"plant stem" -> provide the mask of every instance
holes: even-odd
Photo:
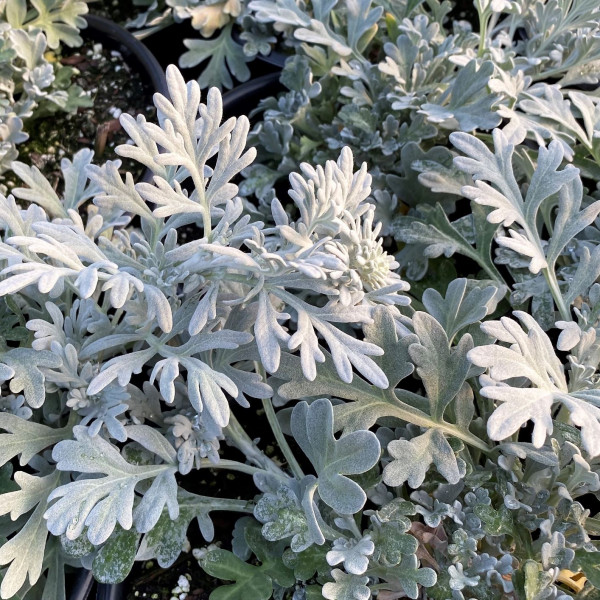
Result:
[[[280,478],[288,478],[278,465],[261,451],[257,447],[244,430],[239,422],[233,414],[231,414],[228,426],[224,430],[226,434],[234,445],[245,455],[247,459],[260,467],[259,471],[264,471],[271,473]]]
[[[381,390],[376,387],[377,393],[347,386],[341,386],[340,382],[336,380],[336,397],[349,400],[381,404],[386,406],[381,412],[380,417],[386,416],[395,417],[403,421],[422,427],[437,429],[462,440],[469,445],[477,448],[489,455],[493,450],[480,438],[465,429],[444,421],[437,421],[423,411],[410,405],[411,400],[422,401],[423,397],[410,391],[401,389],[393,390]],[[357,402],[355,407],[357,411],[363,411],[365,405]]]
[[[271,398],[263,398],[262,402],[268,421],[281,450],[294,476],[299,479],[303,478],[304,474],[291,449],[282,431],[275,413]],[[266,381],[266,374],[263,367],[257,362],[255,362],[255,368],[257,373]]]
[[[395,400],[393,404],[389,402],[390,412],[390,416],[395,416],[407,422],[420,426],[430,428],[435,428],[460,439],[468,444],[477,448],[487,454],[491,451],[490,447],[482,440],[467,430],[460,428],[455,425],[442,421],[437,421],[422,411],[404,403],[393,393]],[[401,392],[406,392],[402,389]]]
[[[212,226],[210,207],[206,202],[205,193],[205,184],[202,176],[196,169],[196,172],[191,172],[193,182],[197,193],[200,198],[200,203],[203,220],[203,234],[207,241],[210,241]]]
[[[542,269],[545,278],[562,319],[566,321],[573,321],[569,308],[565,303],[564,299],[559,287],[555,272],[555,262],[553,262]],[[527,224],[527,216],[523,214],[522,224],[524,228],[527,238],[534,243],[538,250],[541,257],[546,257],[539,234],[535,229],[530,228]]]
[[[478,11],[479,22],[480,28],[478,50],[477,58],[481,58],[485,52],[486,48],[486,41],[488,29],[488,20],[490,16],[490,12],[488,10],[480,11],[479,3],[476,3],[476,7]]]
[[[284,456],[294,476],[301,480],[304,476],[304,474],[291,449],[282,431],[278,421],[270,398],[266,398],[261,401],[275,437]]]
[[[477,448],[489,455],[492,449],[485,442],[467,430],[442,420],[438,421],[434,419],[426,413],[402,401],[396,394],[403,395],[408,398],[413,395],[420,399],[421,397],[405,390],[398,390],[394,391],[386,390],[381,390],[385,395],[386,391],[389,399],[386,399],[384,394],[377,400],[386,402],[389,406],[389,415],[397,417],[404,421],[420,426],[430,428],[435,428],[460,439],[468,444]]]
[[[239,512],[252,514],[255,506],[253,502],[247,500],[228,498],[221,498],[199,495],[186,492],[179,502],[180,508],[195,511],[193,512],[213,511],[220,510],[218,511]]]
[[[487,264],[482,258],[478,252],[473,251],[471,252],[464,252],[465,255],[475,261],[490,277],[493,281],[500,285],[505,286],[510,290],[510,286],[506,282],[501,274],[497,269],[493,263]]]
[[[218,470],[230,470],[253,475],[257,473],[264,472],[264,469],[259,468],[236,461],[224,459],[220,459],[218,463],[214,463],[207,459],[201,459],[200,464],[201,468],[208,468]]]
[[[573,321],[569,308],[565,303],[564,299],[559,287],[554,270],[551,266],[543,269],[544,275],[563,321]]]

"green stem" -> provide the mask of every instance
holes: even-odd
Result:
[[[263,407],[272,430],[282,452],[294,476],[299,479],[303,478],[304,474],[291,449],[280,427],[270,398],[266,398],[262,400]]]
[[[406,403],[401,398],[409,401],[422,402],[424,397],[407,390],[381,390],[376,387],[378,393],[368,392],[364,389],[358,389],[351,386],[340,386],[339,380],[333,380],[336,385],[336,397],[344,399],[358,401],[362,400],[380,403],[386,405],[382,415],[395,417],[403,421],[427,428],[435,428],[447,434],[462,440],[469,445],[477,448],[486,454],[490,454],[493,450],[482,440],[467,430],[447,422],[434,420],[431,416],[421,410]],[[357,403],[356,411],[364,411],[363,405]]]
[[[225,498],[220,498],[199,496],[195,496],[195,498],[199,498],[203,501],[199,503],[189,503],[193,506],[197,506],[202,509],[205,505],[205,502],[209,504],[211,511],[217,510],[231,512],[240,512],[249,514],[253,514],[254,510],[254,503],[245,500]],[[180,506],[188,506],[188,504],[180,502]]]
[[[487,36],[488,26],[489,11],[486,10],[479,14],[480,29],[479,38],[478,58],[481,58],[485,52],[486,48],[486,40]]]
[[[293,475],[298,479],[302,479],[304,474],[291,449],[280,427],[272,402],[270,398],[263,398],[262,402],[269,424]],[[255,361],[255,370],[265,382],[266,380],[266,373],[262,365]]]
[[[390,397],[391,402],[387,401],[390,408],[390,415],[419,426],[438,429],[447,434],[458,438],[470,445],[479,449],[488,455],[492,450],[485,442],[465,429],[444,421],[437,421],[422,411],[413,407],[399,399],[396,392],[384,391],[381,392],[387,393]],[[398,390],[397,392],[408,397],[408,395],[415,396],[421,401],[422,397],[405,390]]]
[[[489,275],[492,280],[500,285],[505,286],[510,289],[508,285],[501,274],[493,264],[488,264],[484,261],[479,253],[475,251],[470,252],[465,248],[464,256],[465,255],[473,260]]]
[[[150,246],[154,251],[156,248],[156,246],[160,238],[161,229],[159,223],[158,219],[154,218],[151,222],[150,220],[151,234]]]
[[[484,441],[467,431],[444,421],[440,422],[432,419],[423,413],[425,418],[418,418],[412,413],[403,409],[397,408],[393,411],[393,415],[405,421],[413,423],[420,426],[437,429],[447,434],[462,440],[469,445],[477,448],[488,455],[492,450]]]
[[[197,192],[200,197],[200,203],[202,211],[203,221],[203,230],[204,236],[209,242],[212,230],[212,223],[210,211],[210,207],[206,202],[205,193],[204,180],[200,173],[196,171],[197,172],[191,172],[193,182]]]
[[[544,275],[555,302],[558,308],[562,320],[567,321],[573,321],[569,308],[565,302],[557,281],[553,268],[549,265],[548,267],[543,269]]]
[[[327,540],[331,541],[341,537],[347,537],[346,535],[339,532],[331,527],[322,519],[314,522],[311,518],[309,524],[309,529],[318,545],[322,544]],[[316,478],[315,481],[305,490],[302,505],[306,514],[308,514],[307,507],[311,505],[314,499],[314,495],[318,488],[318,481]]]
[[[569,321],[573,321],[569,308],[566,304],[559,287],[555,272],[555,262],[553,262],[542,269],[543,273],[561,317],[562,320]],[[524,229],[526,236],[535,246],[542,257],[547,258],[543,248],[539,233],[534,229],[530,228],[527,224],[528,218],[527,214],[522,213],[523,216],[520,222]]]
[[[480,58],[482,57],[485,51],[485,41],[487,34],[487,22],[483,22],[480,30],[480,34],[478,56]]]
[[[223,430],[232,443],[245,455],[247,459],[260,467],[259,471],[266,471],[278,477],[287,479],[287,475],[283,472],[279,466],[262,452],[257,447],[241,426],[239,422],[233,414],[231,414],[228,426]]]
[[[226,470],[235,471],[252,475],[264,472],[264,469],[256,467],[236,461],[223,459],[220,459],[218,463],[214,463],[207,459],[201,459],[200,464],[201,468],[206,468],[218,470]]]

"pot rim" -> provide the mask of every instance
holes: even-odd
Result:
[[[224,118],[232,116],[246,115],[257,107],[252,106],[250,111],[247,110],[248,96],[252,96],[259,93],[263,89],[269,93],[263,95],[264,98],[277,94],[281,85],[279,81],[282,72],[278,71],[257,77],[239,85],[223,94],[223,108]],[[238,103],[243,103],[246,105],[242,111],[236,110]],[[278,88],[274,90],[271,88]]]
[[[140,72],[145,74],[154,91],[164,95],[168,94],[165,74],[164,70],[152,52],[139,40],[123,27],[107,18],[91,14],[86,14],[87,27],[81,30],[82,37],[103,43],[107,42],[112,45],[123,46],[128,50],[129,56],[124,56],[125,62],[133,62]],[[128,61],[131,57],[134,61]]]

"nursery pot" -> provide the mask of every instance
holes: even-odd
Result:
[[[95,600],[122,600],[125,596],[122,584],[97,584],[94,579],[91,571],[84,569],[80,569],[72,589],[70,595],[68,596],[69,600],[91,600],[95,598]],[[95,596],[91,594],[95,590]]]
[[[167,88],[164,70],[152,53],[142,42],[138,40],[127,30],[110,20],[99,16],[89,14],[85,16],[87,23],[87,28],[81,31],[81,35],[86,39],[101,43],[106,47],[121,53],[125,61],[143,76],[155,92],[167,95]]]
[[[152,91],[160,93],[168,97],[168,90],[165,75],[165,71],[152,52],[140,41],[132,35],[129,31],[107,18],[91,14],[85,16],[88,26],[80,32],[84,40],[100,43],[106,48],[120,53],[125,63],[134,71],[140,75],[142,80],[149,86]],[[147,168],[143,176],[143,181],[150,181],[153,173]]]
[[[275,95],[284,89],[283,85],[279,82],[280,74],[279,72],[267,74],[251,80],[234,88],[223,95],[223,108],[224,118],[237,117],[244,115],[248,116],[250,112],[254,110],[262,99]]]

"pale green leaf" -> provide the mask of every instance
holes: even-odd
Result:
[[[134,530],[127,531],[117,527],[117,529],[102,547],[94,559],[93,564],[93,571],[95,579],[102,583],[109,583],[111,584],[123,582],[132,568],[137,550],[140,535]]]
[[[446,479],[450,483],[455,484],[459,482],[461,475],[454,452],[442,433],[435,429],[431,429],[423,434],[410,440],[393,440],[388,446],[388,451],[394,460],[387,464],[384,470],[383,479],[386,484],[392,486],[402,486],[406,481],[411,488],[416,489],[422,485],[431,464],[435,464],[437,469]]]
[[[419,339],[418,343],[410,344],[408,351],[417,368],[417,372],[423,381],[430,405],[430,413],[433,419],[442,421],[445,409],[458,393],[466,379],[470,366],[467,354],[473,347],[473,341],[469,334],[463,335],[455,347],[451,347],[447,336],[442,326],[433,316],[423,312],[416,312],[412,319],[415,332]]]
[[[296,405],[292,414],[291,427],[296,441],[311,461],[317,473],[319,495],[323,501],[342,514],[353,514],[359,511],[366,501],[366,494],[359,485],[345,476],[367,472],[379,460],[380,446],[376,436],[371,432],[362,430],[350,433],[336,440],[333,434],[333,409],[329,400],[319,399],[308,405],[305,401]]]

